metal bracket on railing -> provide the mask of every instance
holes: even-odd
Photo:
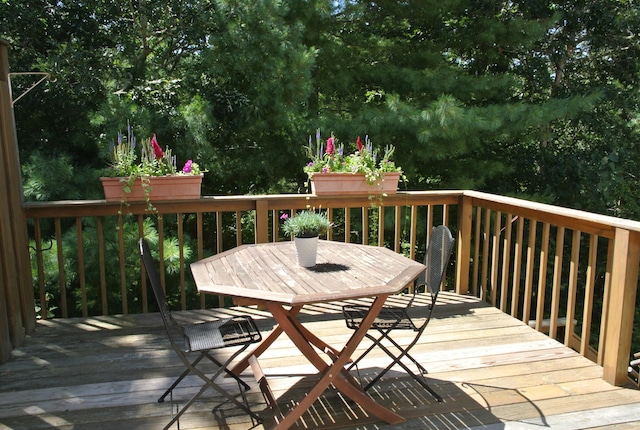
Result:
[[[53,240],[51,237],[47,237],[43,239],[47,241],[48,241],[48,245],[46,247],[42,248],[39,249],[33,246],[29,245],[30,248],[35,252],[41,252],[41,253],[45,251],[51,250],[53,246]]]
[[[44,72],[17,72],[13,73],[8,73],[8,79],[9,89],[12,108],[17,101],[28,93],[34,88],[46,79],[50,82],[55,82],[57,79],[51,79],[51,74]],[[19,96],[15,99],[12,98],[11,78],[12,74],[13,76],[28,75],[40,75],[43,77],[33,84],[25,91]]]

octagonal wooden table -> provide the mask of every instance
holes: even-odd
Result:
[[[379,404],[366,394],[343,368],[350,358],[381,309],[388,296],[402,290],[425,270],[424,265],[383,247],[320,240],[318,247],[318,258],[316,267],[304,268],[297,264],[294,242],[281,242],[240,246],[191,264],[191,270],[199,291],[234,297],[237,302],[258,304],[270,311],[278,325],[262,342],[231,370],[238,375],[248,366],[250,357],[258,357],[284,332],[318,371],[319,379],[310,391],[274,428],[288,429],[322,394],[331,384],[370,413],[391,424],[405,422],[404,418]],[[363,298],[373,298],[370,310],[360,326],[340,350],[327,344],[308,330],[295,317],[305,304]],[[321,357],[322,352],[330,358],[330,365]]]

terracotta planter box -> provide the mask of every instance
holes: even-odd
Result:
[[[364,174],[341,173],[314,173],[311,179],[311,193],[317,195],[342,195],[365,194],[396,194],[400,176],[400,172],[390,172],[384,174],[384,179],[378,183],[370,184],[366,181]]]
[[[181,176],[177,175],[175,176],[165,176],[149,177],[149,185],[151,189],[149,199],[154,201],[163,200],[196,199],[200,198],[203,175],[193,175]],[[146,200],[144,190],[140,183],[140,179],[136,179],[133,185],[130,193],[124,192],[123,187],[123,182],[127,178],[115,177],[100,177],[102,183],[106,201],[142,201]]]

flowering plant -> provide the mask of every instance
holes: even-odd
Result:
[[[188,160],[180,171],[177,170],[176,163],[176,157],[172,155],[172,151],[167,147],[163,151],[157,141],[155,133],[150,140],[143,141],[141,145],[141,156],[139,162],[136,148],[137,142],[132,130],[128,124],[127,138],[125,139],[121,132],[118,133],[117,143],[112,143],[110,148],[111,168],[108,172],[109,176],[127,177],[132,178],[154,176],[177,175],[198,175],[202,173],[198,165],[191,160]]]
[[[176,198],[193,198],[198,195],[203,172],[198,165],[189,159],[179,172],[176,166],[176,158],[168,147],[162,150],[155,134],[150,139],[143,141],[140,147],[140,159],[138,159],[138,144],[129,124],[126,138],[119,132],[116,144],[112,143],[110,147],[110,166],[105,172],[105,178],[101,178],[105,192],[105,199],[113,201],[120,196],[122,202],[128,201],[124,194],[131,195],[132,200],[141,199],[142,195],[147,204],[147,211],[156,211],[151,203],[153,187],[158,187],[153,198],[157,199]],[[172,190],[172,183],[177,182],[178,176],[184,178],[179,182],[183,189],[184,193],[179,195],[171,194],[164,194],[162,190]],[[121,191],[116,188],[119,183]]]
[[[366,135],[364,145],[359,135],[356,140],[356,151],[346,156],[343,144],[339,144],[333,134],[327,139],[325,147],[318,128],[316,135],[315,146],[310,135],[307,152],[311,160],[304,169],[310,178],[316,173],[363,173],[368,183],[373,184],[384,179],[384,174],[388,172],[402,172],[401,168],[397,167],[391,159],[395,149],[392,145],[387,145],[381,157],[377,149],[373,149],[373,144]]]
[[[286,213],[279,217],[284,220],[283,229],[284,234],[289,237],[307,238],[314,237],[325,234],[332,225],[332,224],[325,213],[316,212],[312,210],[304,210],[291,217]]]

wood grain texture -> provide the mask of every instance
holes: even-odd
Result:
[[[198,289],[203,292],[226,295],[242,299],[258,299],[291,305],[323,302],[373,296],[398,292],[410,283],[424,270],[425,266],[383,247],[343,243],[321,240],[318,245],[317,265],[310,268],[300,267],[296,261],[294,242],[284,242],[244,245],[191,264],[191,270]]]
[[[411,352],[429,371],[429,383],[445,400],[438,403],[398,367],[369,391],[374,399],[407,419],[406,423],[391,427],[395,429],[619,429],[640,428],[640,390],[612,386],[602,380],[602,368],[561,344],[532,329],[525,324],[471,297],[442,292],[427,332]],[[36,335],[27,337],[24,347],[14,350],[10,361],[0,365],[0,429],[158,429],[170,420],[170,403],[158,404],[157,398],[184,367],[169,348],[159,314],[148,314],[38,321]],[[258,359],[280,408],[285,413],[308,392],[314,382],[306,375],[315,371],[286,337],[282,337]],[[237,430],[270,428],[269,413],[251,372],[247,370],[242,378],[251,385],[249,400],[252,410],[265,417],[265,424],[253,428],[248,416],[225,403],[210,390],[180,420],[180,429],[226,429]],[[296,424],[297,428],[322,429],[379,429],[388,427],[329,389]],[[322,302],[304,308],[299,316],[307,328],[331,345],[342,346],[352,332],[345,327],[339,302]],[[265,333],[275,324],[265,311],[249,307],[174,313],[182,321],[196,322],[241,313],[250,313],[256,320]],[[376,350],[359,367],[360,377],[368,381],[389,361]],[[174,400],[184,401],[202,385],[197,378],[188,377],[174,395]],[[389,303],[402,305],[406,297],[399,295],[390,298]],[[221,383],[230,390],[236,389],[231,380],[225,379]],[[411,334],[398,332],[397,339],[409,341]]]

